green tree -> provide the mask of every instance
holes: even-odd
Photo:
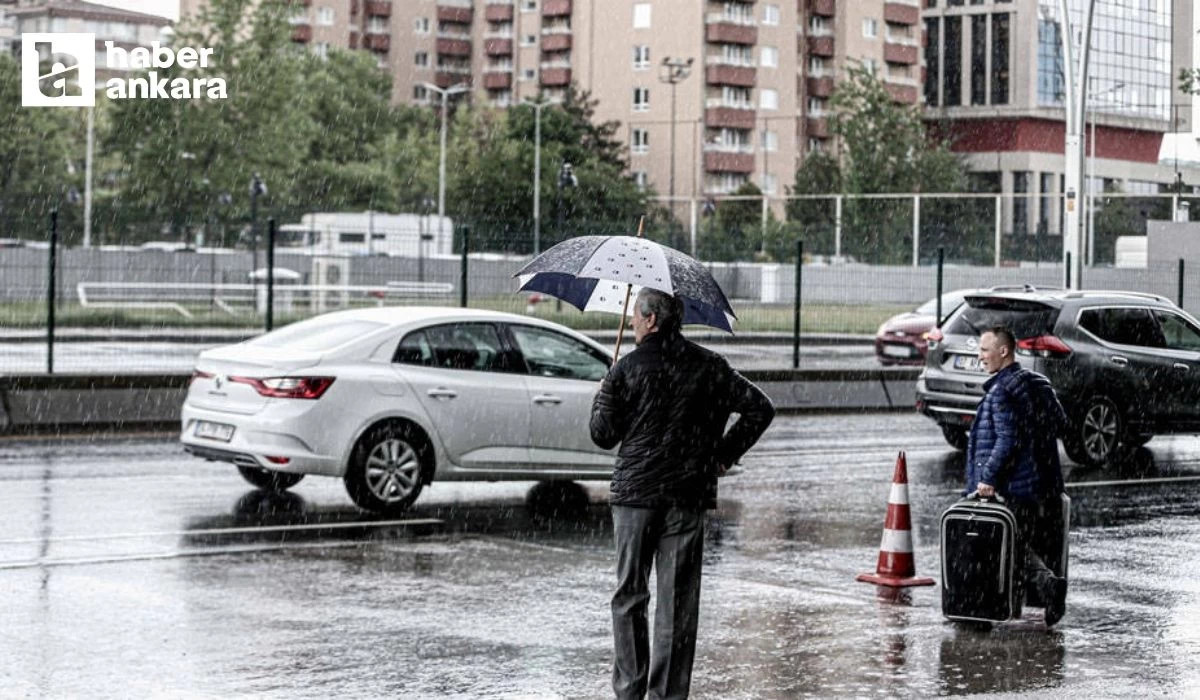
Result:
[[[754,183],[746,182],[733,192],[733,197],[752,197],[760,199],[732,199],[721,202],[715,212],[701,229],[697,253],[702,260],[723,261],[751,260],[764,245],[762,229],[762,192]]]
[[[76,155],[74,145],[81,130],[82,111],[57,108],[26,108],[21,106],[20,65],[11,57],[0,53],[0,181],[0,237],[11,237],[44,239],[47,235],[49,211],[61,204],[65,192],[73,185],[82,189],[80,173],[71,173]],[[76,226],[66,224],[65,218],[77,216],[62,206],[60,230],[66,234],[75,230]]]

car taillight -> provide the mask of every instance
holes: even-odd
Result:
[[[189,383],[192,383],[198,379],[210,379],[216,376],[212,373],[206,372],[198,370],[194,370],[193,374]]]
[[[258,394],[266,397],[277,398],[306,399],[314,400],[320,398],[336,379],[332,377],[285,377],[259,378],[231,376],[228,381],[247,384],[254,388]]]
[[[923,334],[923,336],[927,341],[927,347],[931,350],[937,348],[938,344],[943,340],[944,336],[940,329],[935,328]]]
[[[1068,356],[1072,353],[1072,349],[1061,340],[1051,334],[1023,339],[1017,342],[1018,352],[1024,351],[1025,354],[1032,354],[1044,358],[1060,358]]]

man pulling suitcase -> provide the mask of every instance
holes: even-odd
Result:
[[[986,394],[979,406],[968,438],[965,493],[989,500],[1000,496],[1015,520],[1013,567],[1033,596],[1044,604],[1046,626],[1053,626],[1064,616],[1067,587],[1065,561],[1058,561],[1064,546],[1064,486],[1056,439],[1067,426],[1067,417],[1046,377],[1020,367],[1015,361],[1016,338],[1006,327],[994,327],[980,337],[979,360],[991,376],[984,385]],[[1054,560],[1061,575],[1057,575],[1047,566],[1046,559]]]

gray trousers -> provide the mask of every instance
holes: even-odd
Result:
[[[614,535],[617,555],[617,587],[612,599],[615,658],[613,673],[613,689],[618,699],[651,697],[657,699],[688,697],[695,649],[701,583],[704,519],[703,510],[671,508],[655,509],[613,506]],[[652,563],[656,567],[657,589],[653,653],[649,649],[647,611],[650,598],[648,583]]]

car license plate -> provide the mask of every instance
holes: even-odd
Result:
[[[894,345],[884,344],[882,347],[882,351],[884,355],[893,357],[906,358],[910,357],[912,354],[912,350],[909,346],[901,345]]]
[[[978,357],[969,355],[956,355],[953,362],[954,369],[956,369],[973,372],[980,372],[983,370]]]
[[[217,423],[206,421],[197,421],[194,432],[196,437],[226,442],[230,442],[235,430],[235,426],[226,424]]]

